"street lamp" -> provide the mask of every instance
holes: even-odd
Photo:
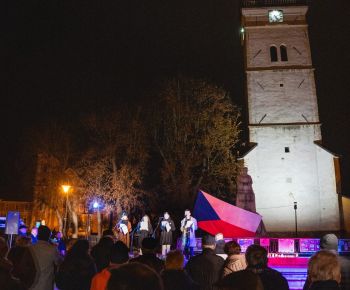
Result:
[[[67,233],[67,225],[68,209],[68,194],[71,187],[70,185],[62,185],[62,189],[63,191],[66,195],[66,202],[65,209],[64,226],[64,232],[63,230],[65,237]]]
[[[92,205],[93,207],[93,209],[97,210],[97,215],[98,231],[98,240],[101,236],[101,218],[100,209],[100,205],[98,201],[94,201]]]

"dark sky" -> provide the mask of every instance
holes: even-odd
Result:
[[[180,74],[206,78],[230,91],[233,99],[239,106],[245,106],[242,50],[239,39],[240,13],[238,0],[168,1],[147,0],[101,1],[22,0],[10,2],[8,9],[8,36],[5,40],[10,63],[9,67],[7,92],[1,100],[1,129],[0,198],[29,198],[32,190],[23,184],[23,172],[32,170],[20,158],[26,150],[25,135],[29,129],[57,117],[68,119],[92,108],[113,104],[117,98],[137,102],[159,79]],[[313,0],[310,5],[309,14],[310,35],[314,66],[316,70],[317,88],[324,143],[330,150],[342,155],[343,193],[350,193],[350,138],[348,134],[350,122],[350,56],[350,4],[344,0]]]

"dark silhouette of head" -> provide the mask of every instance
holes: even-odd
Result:
[[[127,246],[122,242],[121,241],[117,241],[112,247],[111,252],[111,263],[116,264],[121,264],[126,263],[129,259],[129,250]]]
[[[240,271],[234,272],[226,276],[216,284],[219,288],[221,290],[262,290],[264,289],[261,281],[257,274],[256,274],[251,271],[247,270],[244,270]]]
[[[80,258],[85,257],[88,255],[89,247],[89,242],[86,240],[80,239],[75,242],[75,243],[67,254],[67,258]]]
[[[154,238],[150,237],[146,238],[144,238],[142,242],[142,251],[144,254],[147,253],[155,253],[157,246],[158,245],[156,240]]]
[[[40,225],[38,229],[38,232],[37,239],[43,241],[49,241],[51,235],[51,231],[48,227],[44,225]]]
[[[163,290],[162,280],[158,274],[152,269],[146,265],[135,262],[133,263],[129,263],[122,265],[116,269],[111,271],[111,276],[108,282],[107,290]]]
[[[108,237],[113,239],[114,238],[114,234],[113,230],[109,229],[105,230],[104,229],[102,236],[104,237]]]
[[[320,241],[320,248],[323,250],[331,250],[337,252],[338,252],[338,239],[336,235],[334,234],[327,234],[323,236]]]
[[[258,245],[252,245],[247,248],[247,250],[245,254],[248,268],[261,269],[263,269],[267,267],[268,261],[268,253],[266,249],[265,248]]]
[[[229,241],[231,242],[227,242],[224,247],[224,252],[229,256],[233,255],[237,255],[241,253],[241,248],[239,244],[235,241]]]
[[[184,266],[184,256],[180,250],[176,250],[168,253],[166,258],[165,265],[165,269],[170,270],[182,270]]]

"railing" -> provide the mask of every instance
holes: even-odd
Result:
[[[308,3],[312,0],[242,0],[242,7],[247,7],[245,8],[252,7],[260,7],[279,6],[293,6],[308,5]]]

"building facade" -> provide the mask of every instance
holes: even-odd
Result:
[[[20,213],[20,217],[26,225],[29,225],[31,221],[32,215],[32,211],[33,203],[29,201],[12,201],[0,200],[0,217],[6,217],[8,212],[11,211],[17,211]]]
[[[253,180],[253,188],[255,193],[257,212],[262,215],[267,231],[280,232],[294,231],[296,223],[299,231],[315,231],[340,230],[339,196],[337,192],[337,183],[338,157],[322,147],[321,124],[319,118],[314,72],[312,63],[306,15],[308,8],[305,1],[295,0],[260,0],[252,1],[246,0],[242,6],[242,43],[244,47],[249,124],[249,141],[255,146],[243,158]],[[296,221],[294,205],[298,207]]]

